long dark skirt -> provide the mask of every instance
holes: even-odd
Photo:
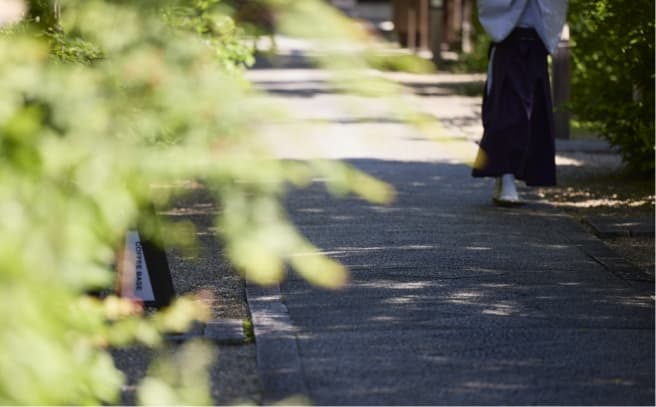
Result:
[[[482,116],[484,132],[472,174],[475,177],[496,177],[505,174],[514,174],[516,178],[531,186],[553,186],[556,182],[555,149],[553,112],[547,63],[547,51],[539,37],[533,29],[517,28],[503,41],[492,45],[490,55],[491,73],[486,84],[486,90],[483,100]]]

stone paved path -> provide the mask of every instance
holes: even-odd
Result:
[[[281,287],[282,297],[295,330],[302,377],[312,402],[319,405],[601,404],[654,404],[654,322],[653,281],[627,271],[625,262],[599,262],[614,256],[604,245],[563,214],[538,202],[518,209],[499,209],[490,204],[492,181],[471,178],[462,153],[474,151],[471,141],[477,131],[477,98],[454,95],[452,84],[468,78],[439,75],[420,78],[422,95],[408,98],[417,109],[443,119],[444,131],[457,141],[441,142],[426,140],[418,130],[391,118],[385,101],[335,94],[321,70],[254,70],[249,73],[256,86],[275,94],[281,107],[289,107],[310,126],[273,132],[269,140],[281,157],[346,159],[353,165],[394,185],[398,198],[388,206],[378,206],[353,198],[337,200],[326,193],[320,182],[290,194],[287,205],[293,221],[313,243],[351,269],[351,283],[337,293],[313,288],[293,274]]]

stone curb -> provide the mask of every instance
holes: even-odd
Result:
[[[246,338],[243,326],[243,321],[239,319],[218,319],[209,321],[205,324],[201,323],[195,323],[188,332],[177,334],[167,334],[163,336],[165,340],[171,342],[182,342],[196,338],[203,338],[224,345],[240,345],[246,343]]]
[[[309,400],[309,393],[305,381],[296,337],[297,329],[293,326],[287,309],[283,302],[279,286],[263,287],[247,282],[246,287],[246,296],[251,315],[257,354],[257,365],[260,379],[262,404],[269,405],[281,402],[292,397]]]
[[[533,193],[528,193],[527,196],[530,200],[527,207],[531,208],[540,208],[567,216],[570,220],[578,225],[580,236],[573,238],[569,245],[576,247],[584,253],[590,258],[602,266],[608,271],[634,286],[645,287],[645,283],[654,283],[654,275],[631,264],[623,257],[616,253],[613,249],[606,245],[602,239],[606,237],[629,236],[646,236],[636,234],[632,235],[626,234],[611,236],[604,236],[597,233],[597,229],[589,223],[587,219],[583,219],[584,223],[592,227],[594,234],[582,226],[582,224],[569,215],[552,206],[550,203],[542,201]],[[653,292],[653,285],[648,285],[648,290]],[[609,219],[617,221],[614,217]],[[641,224],[644,226],[644,219]]]
[[[591,240],[575,242],[573,246],[577,246],[581,250],[589,257],[612,273],[624,280],[630,283],[636,283],[642,286],[646,283],[654,283],[654,276],[645,271],[631,264],[615,252],[600,240]],[[650,284],[647,288],[651,293],[653,290],[653,285]]]
[[[620,237],[654,237],[654,218],[615,218],[598,216],[596,217],[587,217],[582,220],[591,227],[596,235],[601,238]]]

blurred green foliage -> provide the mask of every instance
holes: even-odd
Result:
[[[387,53],[383,50],[379,51],[373,50],[365,55],[366,61],[371,67],[382,71],[401,72],[424,74],[434,73],[436,71],[436,67],[431,61],[424,59],[417,55],[413,54],[409,54]]]
[[[215,356],[212,349],[199,341],[191,341],[184,344],[178,352],[172,352],[168,349],[163,349],[161,357],[155,359],[154,363],[150,366],[148,374],[139,389],[137,394],[139,404],[156,406],[167,405],[213,405],[210,395],[211,386],[207,372]]]
[[[570,4],[569,19],[571,30],[573,61],[571,110],[579,119],[591,123],[599,133],[620,148],[624,159],[630,169],[636,172],[653,175],[654,167],[654,17],[654,0],[572,0]]]
[[[274,283],[283,276],[287,263],[313,283],[336,288],[348,278],[344,267],[322,255],[288,223],[280,201],[288,184],[305,185],[317,176],[327,179],[330,190],[338,194],[354,193],[377,202],[386,202],[393,194],[388,186],[343,164],[323,162],[300,163],[273,159],[252,135],[274,114],[243,78],[240,70],[252,62],[251,46],[217,0],[131,0],[60,0],[60,18],[52,18],[53,1],[33,0],[23,23],[0,30],[0,269],[0,404],[109,404],[118,402],[123,376],[114,367],[106,348],[139,341],[150,346],[161,346],[161,331],[182,331],[191,321],[209,318],[200,300],[182,297],[168,310],[145,318],[132,301],[111,296],[100,300],[86,294],[114,285],[113,264],[126,231],[138,224],[141,232],[159,241],[170,243],[187,226],[161,225],[151,207],[161,208],[178,191],[174,186],[180,180],[200,180],[210,187],[222,209],[216,222],[231,261],[248,278],[261,283]],[[186,379],[163,361],[144,382],[139,394],[143,403],[170,404],[207,403],[205,382]],[[305,0],[301,2],[276,2],[288,12],[285,18],[304,31],[326,9],[319,1]],[[180,361],[207,360],[205,351],[183,350]],[[321,26],[322,37],[341,26],[335,18],[329,27]],[[299,26],[297,16],[315,16]],[[308,256],[292,256],[301,251]]]

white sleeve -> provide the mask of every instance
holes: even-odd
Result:
[[[560,37],[566,18],[568,2],[567,0],[538,0],[539,5],[543,21],[544,36],[543,40],[549,52],[553,53],[559,41]]]
[[[495,42],[499,42],[506,38],[515,27],[526,5],[527,0],[478,0],[479,21],[487,33]]]

